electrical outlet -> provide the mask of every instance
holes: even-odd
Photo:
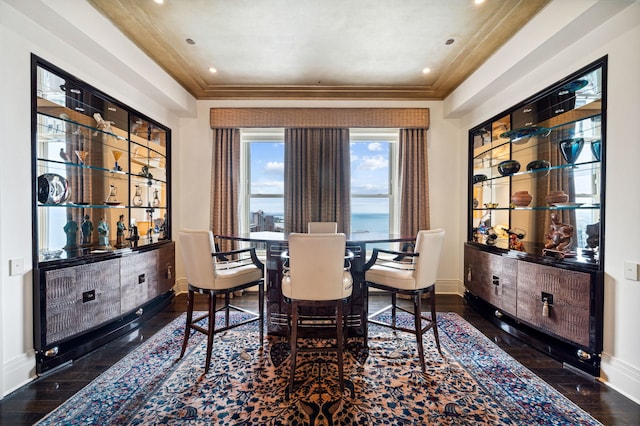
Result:
[[[624,264],[624,277],[627,279],[633,280],[635,281],[639,281],[639,264],[635,262],[631,262],[625,261]]]
[[[17,258],[13,259],[10,259],[10,274],[11,276],[20,275],[24,273],[24,259],[22,258]]]

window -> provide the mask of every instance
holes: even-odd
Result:
[[[251,129],[241,131],[241,156],[242,160],[241,179],[241,186],[242,190],[240,203],[241,219],[240,224],[242,232],[267,231],[283,232],[284,224],[284,129]]]
[[[397,215],[395,198],[397,182],[396,151],[398,136],[398,129],[351,129],[351,232],[398,232],[399,225],[393,220]],[[241,219],[240,224],[242,232],[267,231],[282,232],[284,227],[284,129],[243,129],[241,133],[241,189],[240,205]]]
[[[351,232],[394,233],[399,230],[395,220],[395,198],[397,182],[396,151],[398,139],[398,129],[387,130],[379,129],[368,130],[354,129],[350,132],[351,146]]]

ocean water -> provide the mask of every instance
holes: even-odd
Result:
[[[382,233],[389,233],[389,215],[385,213],[358,213],[356,214],[352,214],[351,221],[351,233],[359,232]],[[272,215],[281,221],[283,217],[283,213],[265,213],[265,215]]]
[[[389,233],[389,215],[382,213],[365,213],[363,214],[352,214],[351,221],[351,232],[360,232],[383,233]]]

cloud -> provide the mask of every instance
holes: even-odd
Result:
[[[382,151],[383,149],[382,144],[378,142],[371,142],[373,143],[369,143],[367,147],[369,151]]]
[[[270,161],[264,167],[265,172],[270,173],[280,173],[284,171],[284,162]]]
[[[381,155],[369,157],[363,157],[358,169],[362,170],[366,170],[370,171],[384,168],[388,168],[388,160]]]

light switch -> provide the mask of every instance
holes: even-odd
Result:
[[[638,281],[639,279],[639,267],[638,263],[634,262],[626,262],[625,260],[624,265],[624,277],[631,280]]]
[[[20,258],[15,258],[17,259],[10,259],[10,274],[11,276],[20,275],[24,273],[24,259]]]

